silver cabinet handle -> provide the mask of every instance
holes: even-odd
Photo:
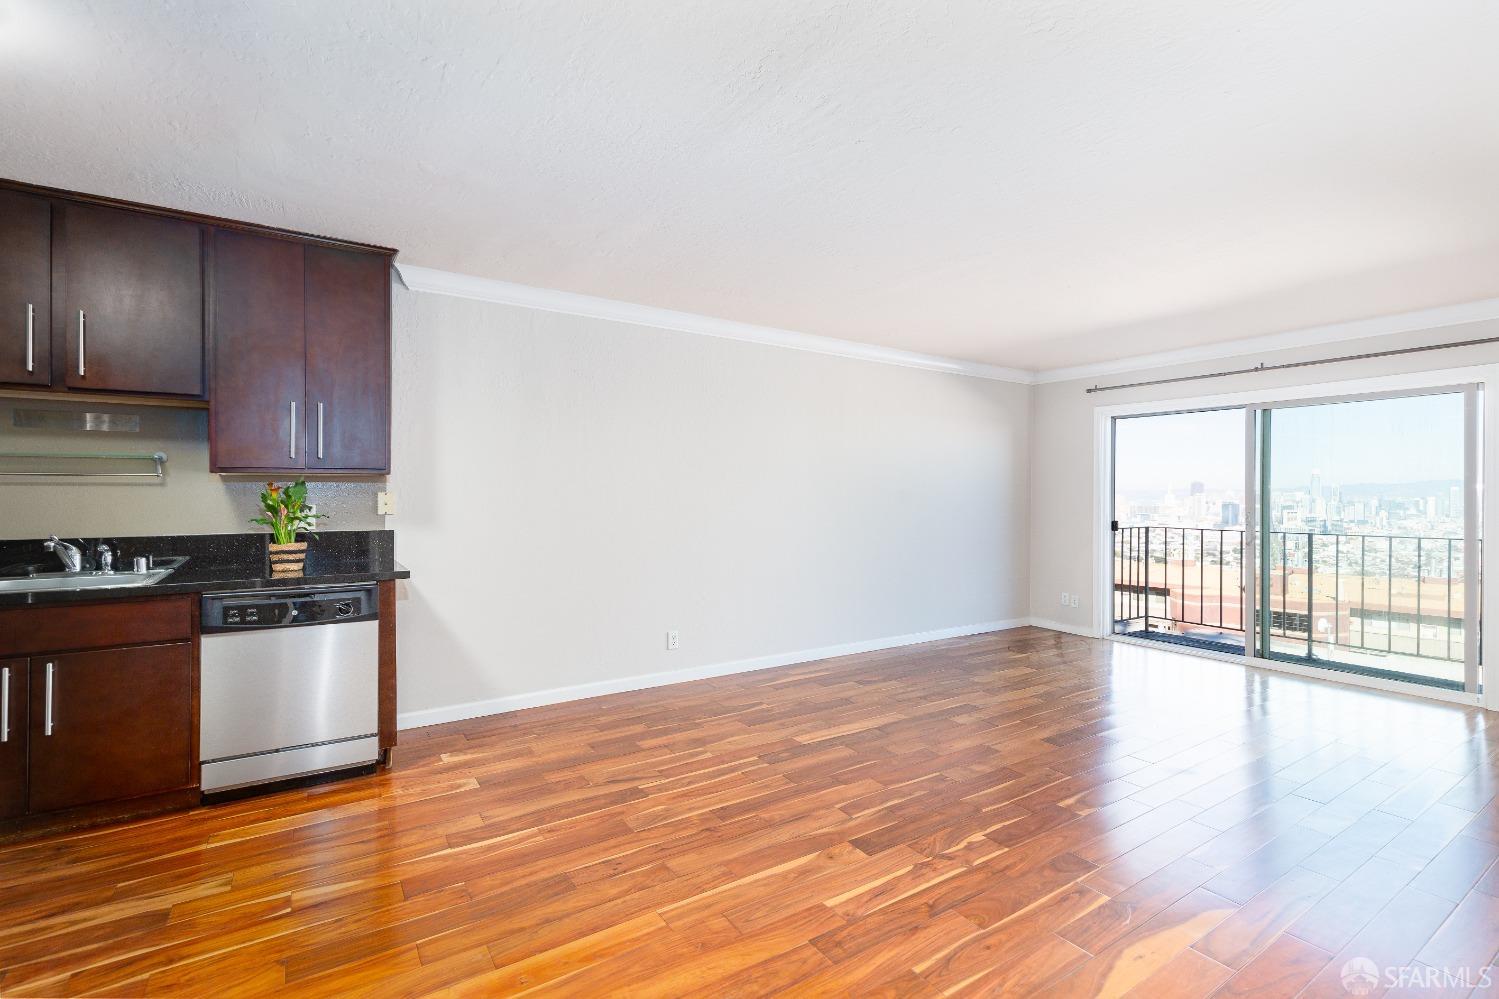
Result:
[[[27,313],[26,320],[27,343],[26,348],[26,370],[29,374],[34,371],[34,345],[35,309],[33,303],[28,303],[26,309]]]
[[[84,310],[80,309],[78,316],[78,375],[83,378],[86,373],[86,336],[85,327],[86,319]]]
[[[51,661],[45,665],[45,700],[44,735],[51,736],[53,729],[54,677],[54,665]]]
[[[322,401],[317,404],[317,458],[321,460],[324,456],[324,413],[325,407]]]
[[[297,405],[294,400],[290,404],[289,454],[289,458],[295,459],[296,455],[295,439],[297,418],[296,413]]]
[[[9,742],[9,710],[10,688],[10,667],[0,668],[0,743]]]

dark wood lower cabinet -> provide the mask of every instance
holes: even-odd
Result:
[[[155,597],[111,598],[96,602],[0,608],[0,841],[196,806],[201,803],[199,730],[200,598],[196,593]],[[397,746],[396,703],[395,581],[379,583],[379,746],[387,755]]]
[[[27,809],[27,761],[28,661],[24,659],[0,660],[0,820],[23,815]]]
[[[192,643],[177,643],[33,657],[30,661],[29,811],[38,813],[168,791],[193,785],[194,685]]]
[[[0,608],[0,634],[4,640],[3,656],[13,658],[48,655],[62,652],[136,645],[160,645],[189,640],[193,633],[193,614],[197,601],[190,595],[163,598],[115,599],[95,604]]]

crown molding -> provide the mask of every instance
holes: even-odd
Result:
[[[1335,343],[1386,335],[1432,329],[1499,318],[1499,298],[1478,301],[1233,340],[1178,350],[1139,355],[1103,362],[1044,370],[1032,374],[1033,385],[1110,376],[1197,362],[1224,359],[1262,352]]]
[[[545,288],[535,287],[398,262],[394,264],[404,285],[411,290],[747,342],[900,366],[1020,384],[1043,384],[1104,377],[1198,362],[1227,359],[1255,353],[1320,345],[1499,319],[1499,298],[1238,339],[1177,350],[1145,354],[1096,363],[1032,371],[908,351]]]
[[[396,262],[395,266],[404,285],[411,290],[683,332],[886,364],[1028,385],[1034,380],[1032,372],[768,327],[586,295],[523,285]]]

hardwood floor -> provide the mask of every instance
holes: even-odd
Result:
[[[0,992],[6,995],[515,994],[668,996],[877,995],[1344,996],[1343,966],[1361,956],[1378,968],[1481,970],[1499,951],[1499,715],[1254,671],[1182,655],[1023,629],[536,709],[404,733],[396,771],[374,778],[0,848]]]

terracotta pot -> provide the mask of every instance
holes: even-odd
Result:
[[[284,544],[268,542],[268,550],[272,576],[283,576],[302,575],[304,571],[306,551],[308,546],[306,540]]]

